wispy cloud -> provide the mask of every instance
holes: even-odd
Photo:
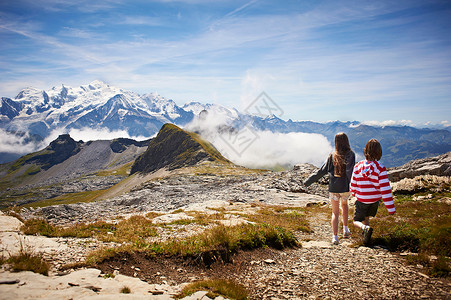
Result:
[[[384,121],[365,121],[361,122],[361,123],[366,125],[384,127],[387,126],[413,126],[414,124],[415,123],[410,120],[388,120]]]
[[[2,71],[10,75],[0,83],[0,88],[7,86],[6,82],[23,82],[36,76],[54,84],[60,84],[62,80],[81,84],[97,78],[140,92],[156,90],[181,104],[193,100],[210,101],[214,99],[223,104],[238,107],[264,90],[282,105],[290,118],[325,120],[343,118],[363,120],[368,107],[380,116],[374,119],[417,120],[425,122],[424,110],[432,111],[435,106],[443,108],[436,115],[437,123],[451,115],[449,105],[451,74],[451,39],[444,28],[451,26],[448,18],[451,8],[439,1],[426,4],[422,1],[373,2],[329,1],[311,3],[259,1],[221,1],[213,3],[209,1],[157,1],[145,4],[154,7],[148,14],[135,10],[124,1],[100,1],[92,5],[83,1],[80,9],[67,0],[40,0],[34,3],[23,1],[35,10],[40,5],[61,10],[75,10],[71,20],[55,24],[56,30],[48,30],[50,24],[44,19],[35,20],[25,14],[17,22],[12,14],[0,13],[0,35],[8,36],[0,49],[14,49],[16,42],[21,39],[21,55],[14,55],[9,52],[1,58]],[[93,17],[96,10],[104,12]]]
[[[33,7],[31,8],[52,12],[77,11],[88,13],[93,13],[112,9],[116,7],[124,1],[122,0],[99,0],[95,1],[85,0],[80,0],[75,2],[70,0],[16,0],[16,2],[24,7]]]
[[[156,18],[152,18],[147,16],[125,16],[125,18],[124,19],[119,21],[119,23],[129,25],[137,25],[156,26],[161,25],[163,24],[160,19]]]

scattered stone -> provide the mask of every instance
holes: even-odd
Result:
[[[68,285],[71,286],[81,286],[79,284],[75,283],[68,282]]]
[[[87,286],[86,286],[83,288],[89,289],[97,293],[100,292],[102,288],[93,286],[91,285]]]
[[[277,263],[273,260],[271,259],[267,259],[263,261],[267,264],[273,264]]]
[[[18,279],[14,280],[0,280],[0,284],[15,284],[20,283],[20,280]]]

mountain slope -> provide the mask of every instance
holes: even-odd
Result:
[[[85,199],[93,199],[102,192],[128,177],[129,170],[135,158],[144,152],[149,144],[149,140],[140,142],[129,139],[101,140],[85,142],[81,141],[76,142],[68,135],[62,135],[43,150],[26,155],[13,162],[0,165],[0,209],[12,205],[19,205],[28,204],[39,201],[81,201]]]
[[[201,139],[197,134],[185,131],[172,124],[165,124],[161,129],[157,136],[150,142],[147,150],[139,157],[135,161],[131,169],[131,174],[138,172],[143,173],[148,173],[165,167],[170,170],[196,164],[202,161],[218,161],[228,163],[230,162],[225,158],[209,143]]]

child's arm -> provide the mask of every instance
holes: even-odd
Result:
[[[349,184],[351,181],[351,177],[352,179],[355,163],[355,153],[351,151],[347,158],[346,167],[346,174]]]
[[[387,172],[385,167],[382,167],[382,169],[379,175],[379,186],[382,197],[382,199],[387,209],[389,214],[394,214],[395,212],[395,208],[391,189],[390,184],[388,178]]]
[[[304,185],[308,187],[309,186],[320,179],[321,178],[328,172],[328,166],[330,162],[331,158],[331,154],[328,159],[322,166],[320,169],[313,173],[304,181]]]
[[[359,163],[355,165],[353,171],[350,184],[350,193],[354,196],[356,197],[357,190],[358,184],[358,182],[356,178],[358,172],[358,167]]]

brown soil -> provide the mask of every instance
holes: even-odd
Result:
[[[273,259],[282,251],[271,249],[258,249],[250,251],[240,251],[234,254],[228,263],[220,259],[208,266],[202,263],[199,258],[184,258],[176,256],[154,257],[149,257],[142,253],[127,254],[101,263],[98,267],[105,274],[112,273],[117,270],[124,275],[138,277],[144,281],[153,284],[162,284],[167,283],[171,285],[177,285],[188,282],[207,279],[235,279],[238,283],[245,284],[240,281],[240,275],[249,271],[256,262],[262,262]],[[251,285],[246,287],[251,294],[257,293],[257,288]]]

